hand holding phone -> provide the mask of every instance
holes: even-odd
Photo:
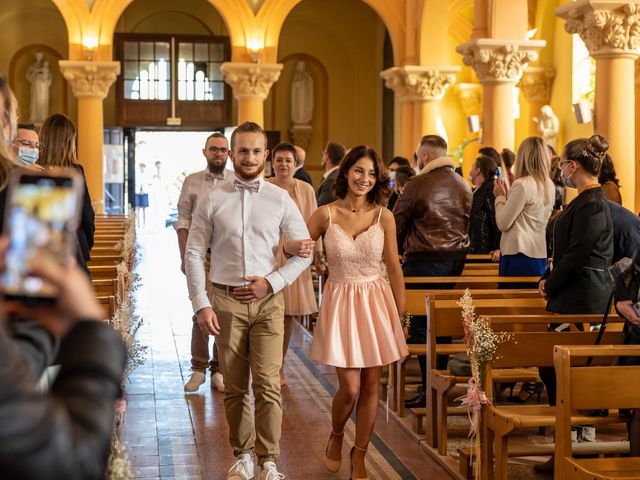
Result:
[[[3,276],[3,289],[5,297],[9,300],[16,300],[29,303],[54,302],[57,296],[59,288],[41,277],[30,274],[31,266],[45,256],[60,264],[66,264],[74,255],[82,194],[82,177],[74,169],[50,169],[45,172],[20,170],[11,175],[8,186],[4,231],[8,233],[10,243],[6,256],[6,269]]]

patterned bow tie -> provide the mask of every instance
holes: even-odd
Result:
[[[224,174],[222,173],[211,173],[207,172],[205,175],[205,180],[211,182],[216,179],[220,180],[224,180]]]
[[[246,190],[254,193],[258,193],[259,189],[259,181],[255,181],[250,183],[245,183],[238,180],[234,180],[233,185],[234,189],[238,191]]]

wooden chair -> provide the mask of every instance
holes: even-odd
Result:
[[[601,345],[603,346],[556,346],[554,350],[554,362],[558,383],[558,405],[556,409],[556,430],[555,467],[554,478],[561,480],[579,480],[634,479],[640,478],[640,458],[598,458],[578,459],[573,457],[571,439],[571,426],[577,410],[602,409],[640,408],[640,384],[637,380],[640,376],[640,366],[627,366],[609,365],[584,367],[584,362],[586,357],[593,357],[597,365],[602,358],[610,362],[620,356],[640,356],[640,346]]]

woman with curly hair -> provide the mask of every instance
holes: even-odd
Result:
[[[356,405],[356,433],[354,446],[351,450],[351,479],[368,479],[365,464],[366,449],[373,431],[376,417],[382,368],[408,354],[400,318],[405,314],[404,283],[398,256],[394,215],[384,207],[389,193],[389,184],[382,161],[374,150],[365,146],[351,148],[342,161],[334,188],[335,202],[317,209],[307,224],[314,241],[322,236],[327,255],[329,275],[322,301],[310,356],[315,360],[336,367],[339,385],[332,404],[332,430],[325,453],[324,464],[329,471],[336,472],[340,469],[345,425]],[[383,278],[381,266],[383,260],[386,266],[389,283]]]

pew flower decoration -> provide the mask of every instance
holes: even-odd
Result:
[[[468,383],[467,393],[456,400],[468,409],[471,426],[469,436],[472,441],[472,453],[474,443],[477,450],[475,476],[479,479],[480,469],[480,446],[481,442],[479,425],[482,405],[488,402],[485,392],[484,380],[487,368],[496,356],[499,345],[511,339],[512,335],[506,332],[494,333],[486,317],[476,315],[472,297],[470,292],[467,288],[458,304],[462,310],[462,320],[465,334],[464,338],[467,354],[469,356],[472,376]]]

